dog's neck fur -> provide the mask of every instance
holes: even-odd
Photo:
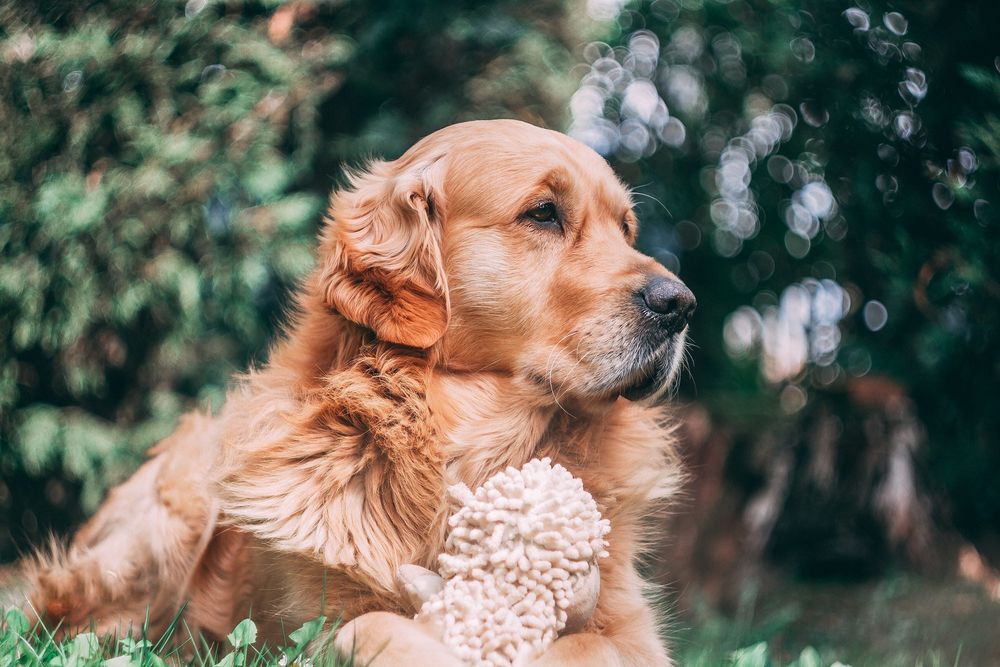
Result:
[[[591,456],[600,443],[600,424],[615,407],[611,405],[585,411],[558,405],[550,394],[544,392],[535,384],[497,372],[457,372],[439,366],[432,371],[427,398],[438,431],[441,435],[448,468],[449,482],[461,481],[475,489],[491,476],[509,466],[520,467],[530,459],[545,456],[561,461]]]

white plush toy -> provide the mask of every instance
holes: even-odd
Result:
[[[562,630],[578,630],[592,614],[599,590],[598,558],[607,557],[605,537],[611,528],[608,521],[602,518],[592,497],[566,469],[545,459],[529,461],[520,471],[511,467],[487,480],[474,494],[463,483],[450,487],[447,494],[453,509],[444,553],[438,557],[442,579],[422,568],[405,565],[399,572],[400,585],[420,611],[415,619],[437,628],[445,642],[465,664],[479,666],[519,666],[540,655]]]

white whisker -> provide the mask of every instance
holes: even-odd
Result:
[[[671,212],[662,201],[652,195],[645,193],[639,192],[633,188],[630,192],[630,194],[645,197],[649,199],[661,206],[668,217],[673,218],[673,216]]]
[[[575,416],[563,407],[559,401],[559,397],[556,394],[552,378],[554,370],[554,357],[555,353],[560,351],[559,346],[562,342],[574,334],[576,331],[570,331],[555,344],[550,351],[546,364],[546,372],[549,391],[558,407],[567,415],[575,418]]]

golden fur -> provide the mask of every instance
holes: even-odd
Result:
[[[380,651],[377,664],[450,664],[443,646],[405,615],[412,615],[394,584],[395,571],[404,562],[433,567],[445,534],[444,488],[460,480],[474,488],[507,465],[520,466],[531,458],[548,456],[581,478],[613,526],[597,609],[583,632],[561,637],[538,664],[669,665],[636,563],[648,532],[643,522],[673,491],[679,474],[670,433],[657,403],[668,390],[683,349],[683,334],[655,337],[634,297],[650,277],[672,275],[632,247],[636,230],[629,195],[600,156],[563,135],[513,121],[482,121],[451,126],[424,139],[395,162],[375,162],[332,197],[315,268],[296,295],[296,312],[266,366],[241,378],[218,417],[190,414],[132,478],[116,489],[65,550],[37,560],[29,571],[31,604],[46,619],[72,629],[93,622],[100,631],[140,627],[148,611],[152,633],[162,629],[186,601],[184,621],[210,638],[222,638],[238,620],[252,613],[264,638],[275,640],[317,614],[356,620],[341,635],[365,657]],[[646,400],[632,402],[620,397],[623,389],[650,377],[650,365],[664,369]],[[541,202],[552,202],[560,212],[560,227],[535,223],[523,215]]]

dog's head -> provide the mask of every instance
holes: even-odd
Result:
[[[515,121],[478,121],[451,126],[426,137],[395,162],[378,162],[354,177],[351,187],[335,194],[321,249],[320,277],[327,303],[347,318],[372,330],[379,339],[404,345],[436,349],[443,364],[454,370],[508,373],[535,384],[558,399],[609,400],[622,396],[632,400],[656,401],[666,394],[682,359],[687,323],[695,307],[694,295],[672,273],[634,248],[636,222],[629,193],[599,154],[563,135]]]

